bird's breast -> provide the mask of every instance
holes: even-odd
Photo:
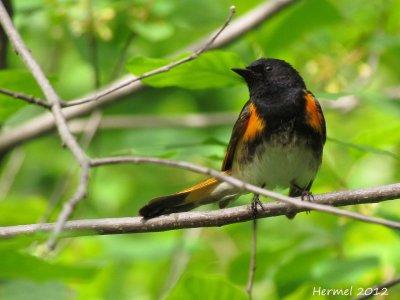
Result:
[[[263,137],[254,145],[244,143],[240,146],[235,156],[233,167],[233,175],[247,182],[258,185],[264,185],[270,189],[278,187],[288,188],[292,182],[301,187],[307,186],[314,178],[321,162],[321,155],[312,148],[309,141],[303,136],[294,131],[290,125],[267,137]]]

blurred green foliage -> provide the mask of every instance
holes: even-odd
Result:
[[[246,86],[228,68],[242,66],[261,56],[277,57],[289,61],[301,72],[310,89],[320,98],[335,100],[342,95],[355,95],[359,106],[347,112],[325,109],[329,139],[326,145],[323,165],[313,187],[314,193],[381,185],[400,181],[400,106],[399,95],[389,95],[388,91],[400,85],[400,0],[304,0],[291,6],[222,50],[208,52],[202,57],[165,74],[145,80],[149,88],[103,109],[104,115],[182,115],[189,113],[224,111],[238,112],[248,97]],[[131,235],[83,237],[63,240],[55,256],[41,257],[39,237],[0,241],[0,299],[156,299],[162,294],[168,299],[245,299],[251,236],[250,222],[218,228],[200,229],[194,235],[192,230]],[[224,22],[230,5],[236,4],[239,16],[259,4],[258,0],[95,0],[90,4],[90,0],[14,0],[15,22],[23,37],[63,98],[70,99],[95,89],[91,39],[96,38],[101,84],[105,84],[128,72],[141,73],[178,58],[181,49],[204,36]],[[309,215],[300,214],[292,221],[279,217],[260,220],[257,271],[254,292],[256,299],[311,299],[313,288],[365,288],[384,281],[400,273],[400,234],[389,229],[314,212]],[[1,166],[2,181],[6,180],[12,158],[18,156],[22,163],[8,191],[0,191],[0,225],[10,225],[37,222],[43,218],[51,199],[66,200],[73,193],[78,179],[74,161],[69,152],[61,147],[58,135],[52,134],[27,143],[5,158]],[[199,180],[203,176],[159,166],[121,166],[98,168],[92,174],[89,194],[75,212],[74,218],[91,218],[131,216],[150,198],[179,190]],[[99,130],[87,150],[93,156],[112,155],[126,153],[167,157],[190,161],[218,169],[232,125],[200,129],[177,128]],[[0,72],[0,86],[41,97],[40,92],[16,55],[9,48],[9,68]],[[42,109],[0,96],[0,122],[6,130],[40,113]],[[350,209],[370,215],[400,220],[400,206],[393,200],[376,205],[361,205]],[[400,299],[400,286],[389,290],[388,299]],[[60,203],[49,215],[54,221],[60,208]],[[235,204],[248,203],[250,196],[244,196]],[[171,276],[183,260],[182,270]]]

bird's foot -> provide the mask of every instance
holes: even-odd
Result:
[[[253,199],[251,203],[251,210],[253,215],[253,219],[256,219],[258,214],[258,210],[257,206],[259,206],[263,211],[265,210],[263,206],[262,201],[260,201],[258,195],[255,195],[255,197],[253,197]]]
[[[303,189],[301,196],[301,200],[304,201],[311,202],[311,204],[315,200],[313,195],[310,191],[304,190]],[[310,210],[306,210],[306,214],[309,214],[310,212]]]
[[[253,219],[254,221],[257,217],[258,211],[257,207],[258,205],[261,209],[261,210],[265,211],[263,204],[261,200],[259,200],[259,196],[258,194],[254,194],[250,207],[253,215]],[[263,185],[260,187],[264,188],[265,185]]]

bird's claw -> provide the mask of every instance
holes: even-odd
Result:
[[[303,201],[312,202],[310,203],[314,202],[315,199],[313,195],[310,191],[304,190],[301,195],[301,200]],[[306,214],[309,214],[310,212],[310,210],[306,210]]]

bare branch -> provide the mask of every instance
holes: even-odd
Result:
[[[7,67],[8,46],[8,40],[3,28],[0,28],[0,69],[6,69]],[[3,0],[4,5],[7,11],[10,16],[11,19],[13,15],[13,5],[11,0]]]
[[[63,142],[70,150],[81,167],[82,168],[81,181],[75,194],[65,205],[58,219],[54,232],[51,236],[48,244],[50,249],[54,247],[57,237],[62,230],[64,224],[78,202],[85,196],[86,192],[89,173],[89,160],[85,153],[69,130],[61,109],[61,101],[59,97],[44,74],[40,67],[33,57],[21,38],[14,26],[3,4],[0,1],[0,22],[9,39],[15,50],[30,71],[37,82],[51,107],[51,111],[53,115],[60,137]]]
[[[116,91],[143,79],[163,73],[167,72],[174,68],[183,64],[191,61],[199,57],[203,53],[207,51],[218,37],[225,29],[231,21],[235,13],[235,6],[231,6],[229,15],[227,19],[221,28],[213,35],[212,35],[211,39],[207,41],[204,46],[199,49],[195,51],[190,55],[184,58],[169,64],[145,73],[139,76],[135,77],[128,81],[124,82],[118,86],[113,87],[110,89],[106,90],[99,94],[86,98],[69,102],[70,106],[83,104],[89,102],[96,101]]]
[[[0,88],[0,93],[14,98],[22,100],[31,104],[34,104],[43,107],[47,109],[51,109],[51,105],[44,100],[37,98],[33,96],[22,93],[9,90],[8,89]]]
[[[100,235],[166,231],[186,228],[209,227],[216,227],[253,220],[253,212],[248,205],[244,205],[231,208],[210,211],[188,212],[167,215],[145,221],[140,217],[111,218],[68,221],[65,225],[63,233],[63,237],[70,236]],[[393,184],[380,187],[347,191],[316,195],[314,204],[324,205],[341,206],[376,203],[400,197],[400,184]],[[0,238],[7,238],[25,235],[32,235],[39,232],[51,232],[54,228],[54,222],[40,225],[35,224],[0,227]],[[263,203],[263,208],[258,211],[257,218],[263,218],[287,215],[294,212],[299,213],[308,210],[308,208],[298,207],[282,202]]]
[[[257,245],[257,220],[255,217],[252,221],[252,239],[251,244],[250,259],[249,268],[248,279],[246,289],[247,294],[249,299],[252,300],[252,294],[254,281],[256,270],[256,265]]]
[[[67,221],[72,214],[76,206],[82,198],[83,199],[86,195],[88,182],[89,180],[89,165],[85,166],[82,166],[80,182],[77,190],[71,199],[65,202],[61,211],[57,218],[57,222],[54,227],[52,233],[49,238],[47,242],[47,248],[52,251],[55,247],[58,239]]]
[[[62,141],[69,147],[71,151],[80,163],[87,161],[86,156],[70,132],[61,111],[60,99],[41,69],[22,40],[19,34],[14,27],[10,18],[2,2],[0,4],[0,22],[15,50],[20,56],[23,61],[34,77],[44,94],[48,102],[51,106],[51,109]]]
[[[300,199],[293,198],[249,184],[240,180],[209,168],[181,161],[177,161],[162,159],[151,157],[141,157],[121,156],[119,157],[115,157],[92,159],[91,164],[93,167],[111,164],[124,164],[128,163],[137,164],[158,164],[188,170],[194,172],[211,176],[228,183],[242,190],[267,197],[287,203],[295,206],[312,210],[316,210],[340,216],[343,216],[363,221],[369,223],[379,224],[391,228],[400,229],[400,223],[383,219],[373,217],[369,217],[358,213],[339,209],[329,206],[298,200]],[[395,194],[397,198],[400,194],[400,188],[398,188]]]
[[[43,223],[47,222],[55,209],[61,200],[61,197],[71,183],[73,176],[77,170],[76,166],[72,166],[65,174],[61,180],[57,183],[55,188],[48,202],[47,207],[45,212],[38,222]],[[82,129],[83,134],[80,140],[80,144],[82,145],[83,149],[87,149],[97,131],[99,127],[99,124],[102,118],[102,114],[98,111],[94,111],[85,123],[83,130]]]
[[[212,48],[222,47],[235,40],[266,20],[274,16],[280,11],[287,6],[297,2],[297,0],[272,0],[263,3],[231,23],[227,30],[221,33],[219,37],[211,47]],[[54,121],[51,115],[45,113],[13,129],[7,131],[0,134],[0,151],[6,151],[22,143],[53,130],[55,125]],[[144,87],[140,81],[136,82],[108,95],[97,101],[81,105],[78,107],[71,107],[63,110],[64,117],[68,119],[87,114],[102,105],[116,101],[122,97],[140,90]],[[133,75],[126,75],[98,91],[93,92],[92,94],[74,101],[90,98],[122,85],[132,80]],[[204,39],[178,52],[183,52],[192,49],[200,49],[204,44]]]

